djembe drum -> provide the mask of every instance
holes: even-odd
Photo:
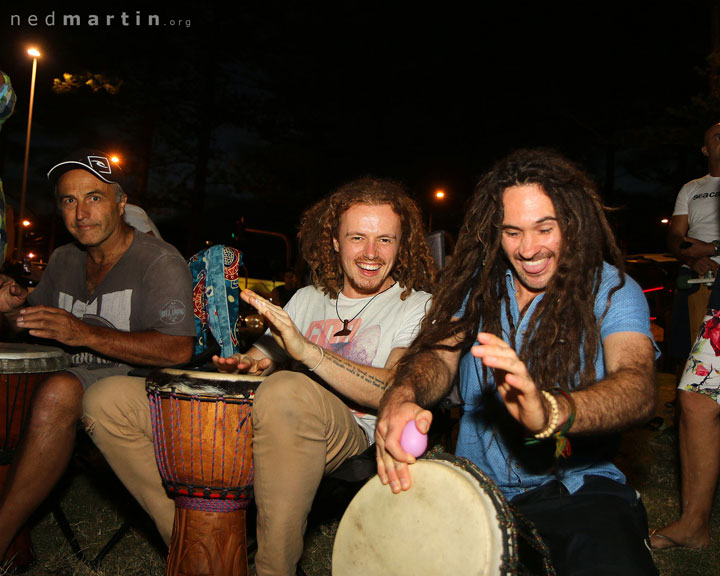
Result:
[[[65,369],[69,364],[69,359],[61,349],[46,346],[12,343],[0,343],[0,491],[4,486],[11,461],[22,434],[35,385],[47,374]],[[23,568],[31,563],[33,554],[29,530],[25,526],[15,538],[2,560],[11,561],[11,565],[16,568]]]
[[[436,452],[430,459],[422,459],[411,465],[412,487],[396,495],[375,476],[364,485],[350,503],[341,520],[335,537],[332,561],[332,574],[347,576],[391,573],[396,576],[416,576],[420,574],[451,574],[455,576],[509,576],[521,573],[518,555],[518,521],[528,522],[518,518],[493,481],[468,460]],[[547,549],[531,525],[523,524],[523,538],[531,538],[530,551],[535,557],[534,568],[547,574],[554,574]]]
[[[176,509],[166,572],[169,576],[206,574],[215,576],[248,574],[245,510],[251,501],[253,476],[251,411],[255,390],[263,378],[255,376],[165,369],[151,373],[146,382],[151,414],[156,459],[164,485],[175,501]]]

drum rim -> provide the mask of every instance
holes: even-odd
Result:
[[[198,400],[202,402],[211,402],[224,401],[230,403],[253,403],[255,391],[260,384],[264,380],[264,376],[259,376],[239,374],[228,374],[220,372],[209,372],[166,368],[153,371],[147,376],[145,386],[147,394],[162,398],[174,397],[183,400]],[[176,381],[183,378],[189,382],[198,382],[196,391],[192,385]],[[217,388],[217,390],[201,390],[202,387]],[[206,376],[212,374],[212,378]]]
[[[0,342],[0,375],[23,374],[40,374],[56,372],[64,370],[70,366],[70,358],[62,348],[34,344],[10,342]]]
[[[209,381],[225,381],[229,382],[238,381],[261,383],[265,378],[264,376],[236,373],[228,373],[217,371],[207,371],[187,369],[169,368],[163,368],[149,373],[148,380],[154,375],[160,373],[175,376],[184,376],[197,378],[201,380],[205,379]]]

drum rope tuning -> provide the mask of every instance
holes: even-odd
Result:
[[[175,501],[175,516],[166,569],[166,575],[211,574],[218,576],[248,576],[246,510],[253,496],[252,425],[251,413],[256,389],[263,377],[212,372],[163,369],[150,374],[146,381],[156,461],[165,488]]]
[[[156,458],[163,481],[170,492],[176,495],[175,502],[178,507],[194,510],[217,512],[227,512],[247,507],[250,502],[254,472],[252,466],[247,473],[246,484],[236,488],[226,486],[199,486],[191,484],[187,478],[180,478],[179,470],[186,470],[186,455],[182,440],[176,443],[176,434],[170,434],[170,447],[166,441],[167,430],[176,431],[181,429],[180,400],[187,402],[190,425],[190,446],[197,446],[200,457],[196,459],[193,455],[188,455],[191,477],[195,477],[197,459],[200,477],[205,477],[205,464],[203,438],[203,420],[200,409],[203,403],[213,403],[215,411],[215,422],[226,420],[228,403],[250,405],[252,398],[246,399],[230,398],[220,395],[209,400],[196,395],[178,394],[173,388],[166,397],[170,399],[170,427],[166,430],[161,401],[157,389],[148,393],[154,437],[162,440],[155,442]],[[235,438],[232,467],[227,483],[232,486],[246,470],[237,470],[237,464],[246,461],[247,442],[244,436],[249,412],[245,412],[233,433]],[[212,431],[210,477],[214,478],[218,450],[217,425]],[[227,429],[222,424],[220,446],[225,447],[227,439]],[[220,477],[225,478],[225,457],[220,462]]]

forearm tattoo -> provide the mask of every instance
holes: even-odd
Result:
[[[354,377],[360,378],[365,382],[381,390],[386,390],[388,386],[387,382],[367,372],[357,365],[341,357],[334,354],[325,354],[332,363],[341,368]]]

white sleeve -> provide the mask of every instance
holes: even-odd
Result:
[[[691,194],[691,191],[693,187],[692,183],[688,183],[683,186],[677,196],[672,216],[684,215],[688,215],[688,200]]]
[[[410,297],[414,300],[409,303],[408,307],[402,319],[402,323],[396,334],[392,344],[392,348],[408,348],[419,332],[420,326],[425,315],[430,305],[431,295],[426,293],[415,293]]]

